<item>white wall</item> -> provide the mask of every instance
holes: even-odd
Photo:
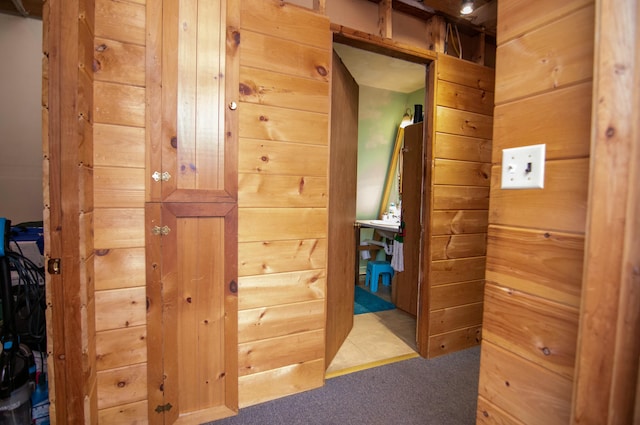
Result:
[[[14,224],[27,221],[41,221],[43,208],[42,195],[41,79],[42,57],[42,21],[33,19],[0,14],[0,217],[7,217]]]

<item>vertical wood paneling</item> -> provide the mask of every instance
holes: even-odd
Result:
[[[592,96],[594,1],[574,0],[560,3],[545,0],[531,4],[518,0],[500,0],[498,9],[499,37],[497,52],[493,161],[487,254],[484,322],[477,420],[482,423],[566,424],[570,418],[578,326],[578,310],[581,301],[585,227],[587,218],[587,183],[589,178],[590,128]],[[502,149],[543,143],[547,146],[544,189],[502,190],[500,184]]]
[[[619,424],[640,423],[640,317],[640,166],[640,126],[637,118],[640,114],[640,9],[635,1],[596,1],[595,39],[599,42],[595,52],[594,99],[594,117],[591,126],[593,156],[589,184],[589,218],[586,231],[584,291],[573,398],[572,424],[585,423]]]
[[[95,424],[97,419],[94,280],[92,219],[94,214],[92,160],[92,134],[94,99],[90,53],[94,35],[90,1],[45,2],[43,6],[43,51],[46,55],[43,77],[43,97],[43,151],[46,155],[43,167],[43,183],[45,204],[44,219],[46,239],[46,258],[59,258],[64,268],[59,276],[47,275],[47,321],[51,410],[52,422],[73,422]]]
[[[191,424],[207,422],[235,414],[237,410],[237,259],[237,151],[238,141],[237,108],[239,24],[239,0],[202,1],[167,0],[147,4],[147,72],[148,94],[146,161],[147,169],[145,204],[148,323],[148,419],[150,423]],[[169,178],[151,180],[152,172],[169,173]],[[170,229],[163,235],[149,233],[156,226]],[[160,413],[157,406],[173,406]]]

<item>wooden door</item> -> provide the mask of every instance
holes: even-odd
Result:
[[[236,0],[164,0],[160,5],[149,5],[150,33],[148,59],[162,58],[159,65],[155,62],[148,63],[150,168],[149,199],[147,204],[148,314],[148,349],[149,423],[197,424],[236,414],[238,406],[237,325],[237,95],[238,91],[237,30],[238,7]]]
[[[417,312],[419,282],[421,278],[421,244],[423,227],[422,222],[422,208],[424,172],[424,153],[423,122],[404,127],[404,142],[402,152],[402,200],[403,220],[405,224],[405,235],[403,239],[404,265],[404,271],[397,273],[394,282],[392,297],[396,307],[415,316]]]
[[[328,254],[327,286],[326,365],[327,368],[353,326],[354,292],[355,271],[354,266],[356,252],[354,238],[354,227],[356,215],[358,103],[359,89],[357,84],[334,50],[333,54],[332,79],[330,159]]]

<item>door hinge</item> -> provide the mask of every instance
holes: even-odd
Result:
[[[155,410],[158,414],[166,411],[168,412],[172,407],[173,406],[169,403],[168,403],[164,405],[158,405]]]
[[[59,258],[50,258],[47,263],[47,267],[48,273],[53,275],[57,275],[61,273],[61,259]]]
[[[167,226],[166,225],[162,227],[158,226],[154,226],[152,229],[152,233],[157,236],[164,236],[168,235],[171,229]]]
[[[171,176],[169,172],[163,172],[155,171],[152,175],[153,180],[157,182],[160,181],[166,181],[170,180]]]

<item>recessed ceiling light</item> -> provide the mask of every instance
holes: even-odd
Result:
[[[473,1],[471,0],[463,0],[460,12],[463,15],[467,15],[473,12]]]

